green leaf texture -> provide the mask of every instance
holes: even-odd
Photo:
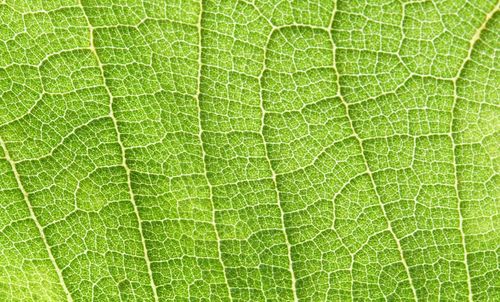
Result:
[[[500,177],[500,14],[497,0],[68,0],[2,0],[0,8],[0,301],[467,301],[500,301]]]

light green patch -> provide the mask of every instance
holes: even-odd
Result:
[[[500,209],[500,126],[499,3],[494,0],[450,0],[428,1],[369,0],[350,1],[308,0],[168,0],[0,0],[0,301],[496,301],[500,295],[499,275]]]

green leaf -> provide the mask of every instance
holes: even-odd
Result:
[[[105,0],[3,0],[0,9],[0,301],[499,301],[500,193],[500,59],[500,17],[498,0],[378,1],[264,0]]]

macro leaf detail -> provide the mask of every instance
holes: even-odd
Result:
[[[0,9],[0,301],[499,301],[500,125],[499,2],[487,0],[396,1],[256,0],[105,0],[3,0]]]

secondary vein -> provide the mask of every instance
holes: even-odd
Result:
[[[464,59],[455,76],[452,80],[454,89],[454,94],[451,115],[451,119],[449,132],[453,148],[452,157],[453,155],[454,183],[454,189],[456,196],[458,205],[457,205],[459,217],[459,229],[461,237],[461,243],[463,247],[464,259],[463,259],[467,276],[468,301],[473,301],[473,297],[471,277],[467,257],[467,250],[465,237],[465,233],[463,229],[463,217],[462,208],[459,191],[459,186],[456,153],[456,149],[457,145],[455,141],[455,136],[453,135],[454,115],[456,104],[458,100],[458,87],[457,82],[463,71],[467,62],[470,61],[473,49],[476,44],[480,39],[481,34],[485,29],[488,22],[499,9],[500,7],[500,0],[495,6],[485,17],[482,23],[471,38],[466,58]]]
[[[144,257],[146,264],[151,288],[153,293],[154,301],[158,302],[159,298],[157,293],[157,289],[155,284],[151,267],[151,262],[148,255],[145,239],[142,227],[142,222],[135,199],[135,195],[132,189],[131,178],[131,170],[127,163],[126,158],[125,150],[118,127],[118,123],[113,110],[113,96],[106,82],[103,65],[99,57],[95,48],[94,42],[93,27],[80,0],[78,1],[89,29],[89,48],[95,58],[102,78],[104,88],[106,91],[110,100],[109,105],[109,116],[112,120],[117,139],[118,144],[120,148],[121,154],[122,165],[125,170],[126,174],[128,190],[129,195],[138,224],[138,229],[140,234]]]
[[[17,170],[15,162],[11,158],[8,150],[5,143],[0,136],[0,145],[3,150],[5,157],[7,161],[10,165],[16,180],[18,187],[22,194],[29,211],[30,217],[34,222],[41,238],[47,251],[50,260],[55,270],[62,288],[66,296],[68,302],[72,302],[73,300],[71,294],[68,289],[65,283],[64,279],[62,275],[62,271],[59,267],[52,253],[50,245],[49,245],[43,230],[43,228],[39,222],[34,212],[33,208],[29,199],[29,195],[22,184],[20,176]]]
[[[209,190],[209,197],[212,209],[211,223],[216,237],[218,258],[220,264],[221,264],[224,281],[226,285],[228,296],[230,301],[233,301],[230,287],[229,285],[225,267],[222,257],[221,244],[221,240],[216,226],[215,215],[215,205],[213,201],[213,187],[207,175],[206,152],[204,146],[202,137],[203,131],[201,120],[201,107],[200,102],[201,86],[202,56],[202,28],[203,6],[203,0],[200,0],[198,22],[197,21],[198,44],[198,56],[197,60],[198,66],[197,74],[196,93],[195,97],[197,104],[198,126],[198,138],[202,154],[203,167],[204,171],[203,173]]]

